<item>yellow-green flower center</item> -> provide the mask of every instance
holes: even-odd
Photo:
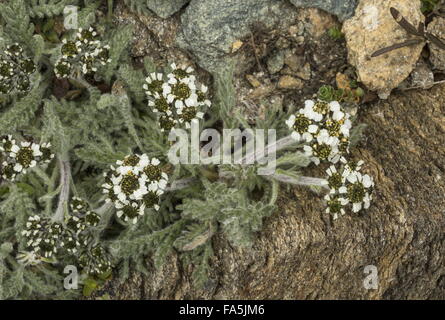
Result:
[[[357,203],[362,202],[365,196],[365,189],[362,183],[358,182],[355,183],[348,186],[347,191],[348,199],[353,203]]]
[[[314,111],[316,112],[324,115],[328,113],[329,109],[329,104],[325,102],[321,101],[318,101],[313,108]]]
[[[139,182],[137,176],[136,177],[133,173],[129,173],[122,178],[121,185],[121,189],[126,195],[130,195],[131,194],[139,188]]]
[[[129,155],[131,156],[127,156],[123,161],[123,165],[128,166],[136,166],[139,162],[140,159],[139,158],[137,155]]]
[[[331,136],[337,136],[337,137],[341,134],[340,130],[341,128],[342,122],[338,121],[328,120],[326,122],[326,128]]]
[[[197,100],[198,102],[202,102],[205,101],[206,96],[205,93],[199,90],[198,92],[197,90]]]
[[[182,114],[181,116],[184,121],[189,122],[195,118],[197,113],[197,111],[195,107],[187,107],[182,110]]]
[[[329,201],[328,202],[328,206],[331,213],[340,213],[343,206],[339,200],[335,198]]]
[[[22,71],[28,74],[32,74],[35,70],[35,65],[33,61],[29,59],[26,59],[21,62],[21,67]]]
[[[68,41],[67,43],[62,46],[61,51],[62,55],[70,57],[77,55],[78,51],[78,49],[74,41]]]
[[[317,144],[317,143],[312,146],[314,155],[321,159],[322,160],[327,160],[330,155],[332,150],[331,146],[330,146],[326,144]]]
[[[342,185],[342,178],[341,174],[337,172],[338,173],[333,173],[328,179],[328,184],[331,189],[339,189]]]
[[[175,123],[174,123],[173,119],[164,116],[159,119],[160,127],[165,130],[169,131],[170,130],[174,127]]]
[[[147,83],[148,91],[152,92],[156,92],[160,94],[162,91],[162,86],[163,82],[159,80],[152,80],[152,82],[151,83]]]
[[[62,76],[66,76],[69,75],[70,71],[70,69],[69,65],[62,63],[60,63],[55,66],[58,74]]]
[[[29,167],[29,166],[33,159],[34,161],[33,151],[28,147],[22,147],[18,152],[16,157],[17,157],[18,164],[19,162],[24,168]]]
[[[11,75],[11,68],[9,64],[7,63],[1,63],[0,66],[0,76],[5,77],[10,77]]]
[[[159,181],[162,177],[162,171],[158,166],[152,165],[148,165],[148,166],[144,168],[144,172],[150,180],[155,181]]]
[[[148,192],[143,198],[143,200],[146,206],[150,208],[159,203],[159,197],[157,194],[153,192]]]
[[[138,210],[138,209],[132,206],[128,205],[124,207],[123,208],[123,214],[127,217],[131,219],[132,219],[138,216],[139,215]]]
[[[173,84],[172,91],[173,95],[174,95],[179,99],[185,100],[185,99],[189,98],[191,94],[191,90],[187,84],[180,82],[174,85]]]
[[[175,69],[172,73],[174,74],[176,78],[181,79],[185,78],[189,75],[188,74],[184,69]]]
[[[156,99],[155,104],[156,109],[160,111],[161,112],[166,112],[168,111],[170,107],[168,103],[164,97],[160,97],[162,98]]]
[[[301,114],[297,114],[296,117],[295,122],[293,126],[294,130],[299,133],[302,134],[308,131],[308,128],[311,123],[311,120]]]

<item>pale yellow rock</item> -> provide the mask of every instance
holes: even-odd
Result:
[[[242,41],[238,40],[232,43],[232,47],[231,49],[232,53],[234,53],[240,49],[242,47],[243,43]]]
[[[301,89],[304,85],[303,81],[299,79],[294,78],[288,75],[283,75],[279,80],[278,84],[278,88],[283,89]]]
[[[420,44],[395,50],[375,58],[371,58],[372,53],[378,50],[406,40],[411,38],[404,29],[397,24],[390,12],[391,7],[395,8],[411,23],[415,26],[424,21],[424,17],[420,10],[421,6],[420,0],[361,0],[355,12],[355,16],[345,22],[342,31],[346,36],[349,63],[356,67],[359,79],[364,84],[371,90],[377,92],[381,98],[386,99],[393,89],[397,87],[403,80],[407,78],[416,65],[424,45]]]
[[[255,76],[251,75],[246,75],[246,78],[252,86],[252,87],[256,88],[261,86],[261,83]]]
[[[429,46],[431,54],[430,59],[435,69],[445,71],[445,51],[433,43],[429,43]],[[432,22],[428,26],[428,31],[440,39],[445,43],[445,18],[441,17],[435,17]]]

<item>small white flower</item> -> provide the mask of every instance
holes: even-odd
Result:
[[[326,195],[324,199],[327,201],[327,207],[325,211],[333,215],[333,220],[337,219],[339,214],[344,215],[345,213],[345,207],[348,203],[348,200],[344,198],[340,197],[336,195],[335,195],[330,194]]]
[[[15,153],[16,155],[20,149],[20,147],[18,145],[14,144],[11,148],[12,153],[11,156],[15,157]]]
[[[319,122],[323,119],[323,115],[322,114],[317,112],[314,110],[315,102],[311,100],[307,100],[306,102],[305,100],[305,105],[304,109],[301,109],[300,112],[306,116],[308,118],[317,122]]]
[[[352,205],[353,212],[359,212],[363,208],[369,208],[372,197],[370,193],[374,185],[373,179],[368,175],[362,175],[359,171],[354,171],[348,175],[346,179],[349,184],[348,186],[343,187],[338,191],[342,194],[345,194],[347,198]]]
[[[286,125],[290,128],[292,128],[294,126],[296,119],[296,117],[293,113],[289,118],[289,119],[285,121]]]

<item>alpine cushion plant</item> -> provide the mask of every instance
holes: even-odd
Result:
[[[67,1],[45,3],[13,0],[0,5],[1,22],[0,35],[6,42],[0,63],[0,88],[2,92],[0,123],[0,174],[0,298],[71,298],[79,295],[79,291],[63,289],[64,267],[73,264],[80,272],[79,281],[86,295],[112,275],[122,280],[128,277],[131,265],[137,271],[148,272],[146,258],[152,256],[155,266],[160,267],[173,250],[179,251],[182,262],[193,265],[195,284],[206,284],[211,268],[214,242],[221,232],[235,246],[250,247],[266,216],[274,214],[281,184],[294,184],[326,189],[326,211],[336,218],[351,206],[353,213],[370,206],[373,179],[361,171],[362,162],[354,163],[349,158],[349,149],[357,135],[352,126],[352,118],[336,101],[309,101],[297,112],[285,112],[282,105],[271,106],[264,116],[253,125],[238,111],[232,73],[229,67],[216,76],[211,88],[201,82],[192,66],[162,61],[156,64],[147,57],[139,68],[127,51],[132,35],[132,25],[116,28],[104,17],[94,15],[100,2],[92,1],[79,8],[79,30],[63,30],[54,42],[48,43],[36,30],[41,18],[52,18],[62,12]],[[216,130],[249,128],[276,129],[279,140],[264,147],[277,150],[276,170],[272,175],[258,176],[262,164],[169,164],[167,153],[172,145],[167,136],[175,129],[189,129],[193,123]],[[311,165],[329,165],[326,178],[302,177],[301,171]],[[11,12],[16,12],[19,23],[8,18]],[[256,157],[245,149],[245,160]]]

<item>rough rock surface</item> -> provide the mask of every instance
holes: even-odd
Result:
[[[298,7],[312,7],[324,10],[332,14],[337,15],[340,20],[344,20],[350,17],[354,14],[354,10],[357,6],[358,0],[290,0],[291,3]]]
[[[423,44],[398,49],[374,58],[369,57],[377,50],[407,40],[409,36],[406,31],[397,24],[390,13],[390,7],[395,7],[415,26],[424,21],[424,17],[420,10],[421,2],[417,0],[413,1],[399,0],[361,0],[356,10],[354,17],[346,21],[342,27],[346,37],[349,62],[357,68],[359,80],[371,90],[377,91],[381,98],[387,98],[392,89],[396,88],[411,72],[415,66],[423,48]]]
[[[181,48],[188,50],[197,58],[197,62],[206,70],[212,72],[225,65],[227,56],[235,51],[234,46],[241,39],[251,34],[252,30],[255,25],[261,25],[267,28],[277,28],[277,24],[289,24],[294,21],[297,10],[287,2],[279,0],[228,0],[224,1],[216,0],[193,0],[189,5],[181,17],[182,32],[178,36],[178,43]]]
[[[431,54],[430,59],[435,69],[445,71],[445,50],[441,49],[433,43],[429,43],[429,46]],[[445,42],[445,18],[441,17],[435,17],[432,22],[428,26],[428,31],[440,38]]]
[[[175,46],[175,41],[178,30],[180,27],[178,18],[174,17],[167,19],[160,18],[153,13],[145,14],[140,14],[130,11],[123,1],[116,1],[116,6],[114,10],[115,14],[115,18],[114,22],[119,26],[129,24],[133,25],[133,35],[130,52],[132,57],[141,62],[143,58],[148,56],[159,65],[165,65],[170,61],[175,61],[181,64],[194,64],[187,57],[184,52]]]
[[[154,12],[157,15],[162,18],[167,18],[177,12],[191,0],[167,0],[169,1],[163,0],[147,0],[146,3],[148,8]]]
[[[376,185],[372,207],[366,212],[359,215],[348,214],[332,223],[325,213],[323,203],[305,188],[295,188],[280,197],[278,211],[265,221],[265,228],[259,235],[252,249],[238,249],[231,247],[223,237],[219,236],[214,244],[216,256],[213,260],[212,279],[204,289],[198,290],[192,286],[190,277],[192,266],[182,267],[177,256],[172,254],[162,270],[150,272],[146,277],[136,272],[125,282],[109,281],[99,294],[109,293],[112,299],[194,299],[198,298],[219,299],[415,299],[445,299],[445,105],[445,85],[439,85],[427,91],[410,91],[393,94],[388,100],[378,102],[361,111],[358,120],[369,125],[365,133],[365,138],[354,151],[353,158],[366,160],[364,170],[374,177]],[[368,290],[363,287],[364,269],[368,265],[376,265],[379,278],[378,290]]]
[[[434,75],[429,66],[425,61],[421,60],[420,59],[415,68],[408,79],[408,83],[409,82],[411,87],[427,89],[431,88],[434,84]]]

